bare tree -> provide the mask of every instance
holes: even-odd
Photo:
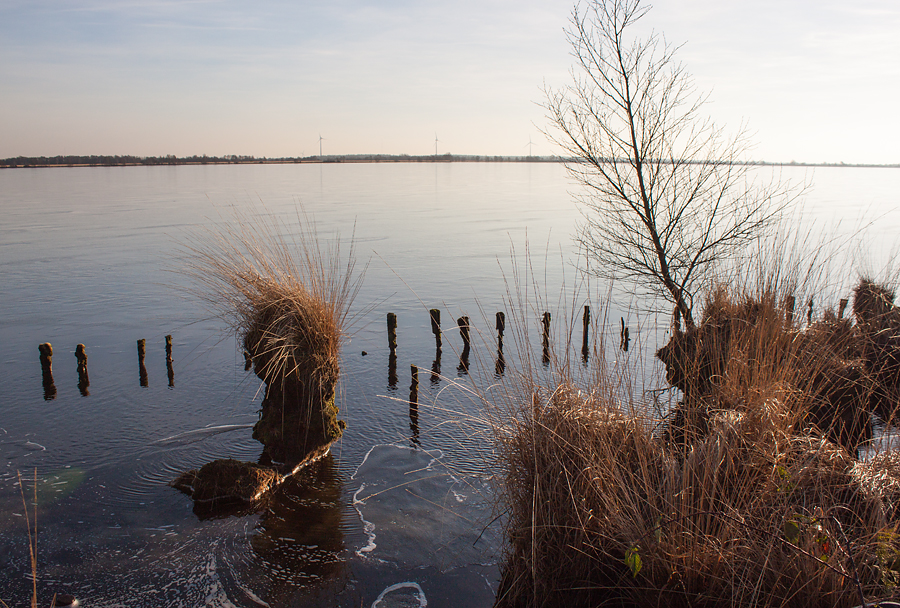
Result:
[[[546,108],[555,128],[547,135],[565,150],[571,160],[566,164],[571,175],[586,188],[580,198],[585,219],[579,238],[596,264],[592,271],[606,278],[631,280],[645,293],[660,295],[674,304],[676,319],[682,316],[688,328],[694,325],[691,310],[701,280],[715,262],[730,257],[765,230],[797,193],[779,183],[756,184],[741,158],[748,146],[744,128],[731,138],[700,113],[706,97],[697,92],[687,71],[673,58],[676,49],[653,32],[645,39],[632,38],[633,25],[648,12],[640,0],[590,0],[574,9],[566,34],[577,62],[572,71],[572,83],[562,89],[546,89]]]

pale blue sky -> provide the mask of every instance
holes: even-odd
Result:
[[[375,1],[283,2],[104,0],[0,0],[0,156],[75,154],[249,154],[259,156],[316,155],[321,132],[325,153],[433,153],[436,133],[440,153],[525,155],[530,137],[535,155],[555,153],[538,130],[547,126],[541,106],[543,85],[565,85],[571,61],[563,33],[573,3],[568,0]],[[729,128],[746,121],[756,143],[754,159],[900,163],[900,5],[894,0],[779,0],[657,0],[643,23],[675,43],[685,43],[678,54],[700,88],[711,92],[708,114]]]

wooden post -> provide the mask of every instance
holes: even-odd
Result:
[[[620,330],[620,347],[622,351],[627,352],[629,348],[630,339],[629,334],[629,328],[625,324],[624,318],[620,316],[620,321],[621,325]]]
[[[166,362],[167,366],[168,387],[174,387],[174,376],[173,359],[172,350],[173,344],[171,335],[166,335],[165,338]]]
[[[84,344],[77,344],[74,354],[77,360],[77,371],[79,379],[78,386],[80,392],[84,397],[89,396],[88,388],[90,385],[87,366],[87,357]]]
[[[460,357],[460,363],[457,369],[459,373],[464,374],[468,373],[470,348],[470,332],[469,317],[463,316],[457,320],[457,322],[463,342],[463,350]]]
[[[812,323],[813,308],[813,300],[811,297],[808,302],[807,321],[808,325]]]
[[[550,356],[549,339],[551,318],[551,314],[548,312],[544,312],[542,318],[542,361],[546,366],[550,361]]]
[[[496,314],[496,329],[498,333],[498,337],[502,339],[505,331],[505,313],[499,310]]]
[[[585,304],[583,315],[583,329],[582,352],[582,357],[585,362],[587,361],[589,354],[589,331],[591,315],[589,306]]]
[[[52,346],[50,342],[39,344],[40,359],[42,370],[42,381],[44,392],[44,399],[49,401],[55,398],[57,393],[52,373]]]
[[[137,348],[139,360],[139,369],[140,387],[148,387],[148,377],[147,370],[145,366],[146,344],[146,339],[139,339],[137,342]]]
[[[841,298],[839,304],[839,313],[838,315],[839,319],[843,319],[844,313],[848,304],[848,299],[846,298]]]
[[[441,328],[440,309],[430,309],[429,313],[432,332],[435,338],[437,348],[441,348]]]
[[[790,325],[793,323],[793,319],[795,308],[795,296],[788,296],[785,303],[786,313],[786,319],[788,324]]]
[[[388,342],[391,354],[396,353],[397,343],[396,331],[397,329],[397,317],[395,313],[387,313],[387,322]]]

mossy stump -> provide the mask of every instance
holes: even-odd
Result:
[[[265,445],[264,457],[288,468],[319,457],[342,435],[345,423],[339,420],[335,397],[339,372],[336,335],[329,326],[329,316],[320,314],[317,302],[279,299],[267,306],[258,308],[252,322],[244,335],[244,349],[250,354],[255,374],[267,384],[259,420],[253,429],[253,437]]]

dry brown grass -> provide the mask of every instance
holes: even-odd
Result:
[[[361,285],[363,272],[357,272],[352,247],[346,255],[342,255],[340,238],[336,238],[326,247],[309,217],[298,212],[296,233],[282,221],[261,212],[252,217],[235,212],[234,220],[195,234],[184,248],[188,254],[187,273],[197,286],[192,292],[205,301],[213,312],[229,322],[253,357],[257,371],[268,384],[300,372],[318,374],[328,381],[335,373],[340,345],[347,325],[349,309]]]
[[[260,420],[254,428],[254,436],[266,446],[266,455],[271,461],[285,465],[284,471],[293,470],[294,465],[319,455],[342,434],[343,423],[337,420],[336,390],[339,374],[340,347],[347,328],[349,309],[361,285],[364,272],[356,272],[352,248],[344,257],[338,237],[325,246],[310,218],[298,212],[296,234],[285,223],[260,212],[253,217],[237,214],[232,222],[216,226],[196,235],[184,248],[188,254],[187,273],[195,282],[193,293],[205,300],[213,312],[229,322],[252,361],[255,373],[267,384]]]
[[[885,450],[864,463],[855,459],[852,448],[859,438],[860,406],[871,394],[871,380],[851,323],[828,311],[809,324],[794,274],[766,278],[713,290],[704,307],[699,339],[681,344],[682,368],[669,378],[684,390],[680,433],[662,432],[663,422],[637,399],[622,400],[621,370],[604,370],[602,356],[593,384],[579,389],[565,367],[558,368],[551,383],[542,382],[526,366],[492,416],[505,475],[501,490],[507,521],[508,546],[497,602],[498,606],[854,606],[893,594],[900,579],[900,456]],[[794,315],[787,314],[786,296],[797,294]]]

